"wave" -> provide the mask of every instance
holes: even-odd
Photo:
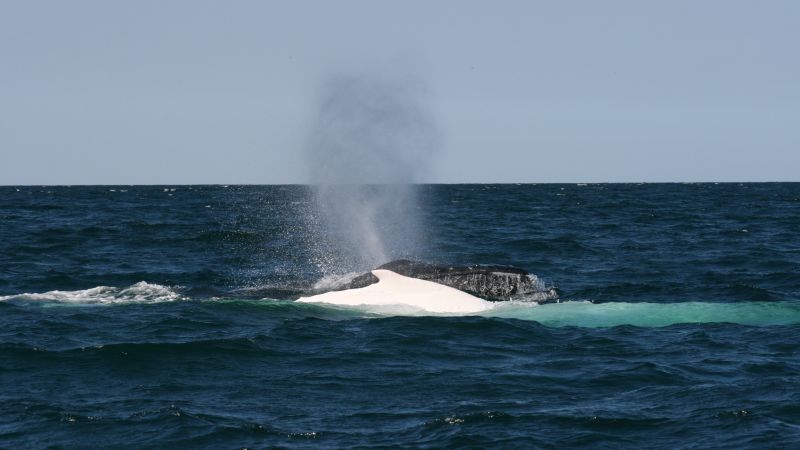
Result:
[[[168,287],[157,284],[153,284],[142,281],[125,288],[101,286],[83,290],[65,291],[57,290],[40,293],[28,293],[5,296],[0,296],[0,301],[35,301],[74,304],[117,304],[140,303],[156,303],[177,301],[187,299],[183,295]]]

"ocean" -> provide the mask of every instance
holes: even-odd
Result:
[[[369,268],[337,255],[315,210],[315,189],[305,186],[0,186],[0,448],[663,448],[795,448],[800,437],[800,183],[695,183],[663,184],[415,185],[415,240],[401,256],[442,264],[503,264],[524,268],[559,295],[557,302],[541,305],[525,299],[498,303],[490,311],[469,315],[441,315],[293,302],[309,288]]]

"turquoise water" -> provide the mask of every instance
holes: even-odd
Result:
[[[729,303],[695,302],[688,301],[675,303],[650,303],[646,302],[628,303],[613,302],[594,304],[587,302],[567,302],[556,304],[547,304],[535,307],[509,305],[508,307],[499,307],[488,315],[494,316],[536,321],[549,326],[609,327],[624,325],[631,325],[639,327],[661,327],[676,324],[728,323],[759,326],[784,325],[800,324],[800,303],[792,302],[771,303],[767,302],[745,302]]]
[[[168,186],[0,187],[0,447],[127,448],[398,447],[571,447],[636,448],[793,447],[800,435],[800,276],[800,184],[507,185],[418,186],[421,236],[401,256],[436,262],[512,264],[526,269],[559,292],[559,303],[540,305],[524,300],[498,304],[480,315],[430,316],[401,309],[344,308],[292,302],[315,283],[365,269],[331,254],[330,238],[314,216],[312,190],[302,186]]]

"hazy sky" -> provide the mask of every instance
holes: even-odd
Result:
[[[414,79],[427,86],[426,103],[438,126],[441,143],[428,177],[433,182],[765,181],[800,181],[800,1],[479,1],[141,1],[58,1],[0,0],[0,184],[301,183],[309,179],[304,153],[311,123],[317,115],[320,86],[334,76]]]

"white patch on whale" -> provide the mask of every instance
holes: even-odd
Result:
[[[448,313],[465,314],[483,312],[493,308],[492,303],[453,288],[433,282],[404,276],[388,270],[378,269],[371,271],[378,279],[377,283],[361,288],[357,288],[340,291],[334,291],[308,297],[301,297],[296,301],[310,303],[323,303],[347,306],[403,306],[433,313]]]

